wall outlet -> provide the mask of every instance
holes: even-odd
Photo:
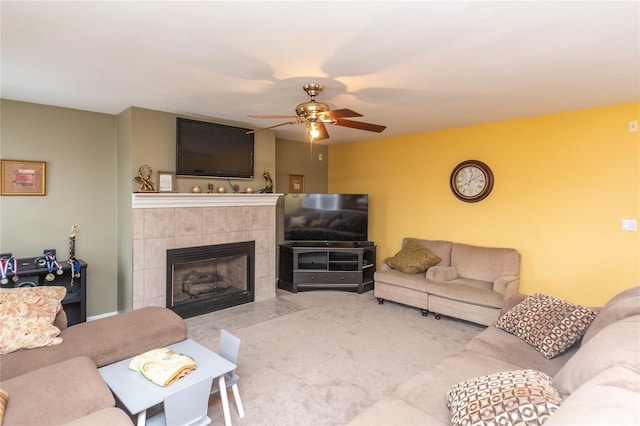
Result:
[[[319,161],[322,161],[323,159],[323,154],[320,153],[318,156]]]
[[[634,121],[629,121],[628,126],[628,130],[630,133],[637,132],[638,132],[638,121],[636,120],[632,120]]]
[[[624,231],[637,231],[637,220],[633,219],[622,219],[621,224],[621,229]]]

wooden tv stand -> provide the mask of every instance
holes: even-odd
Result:
[[[293,292],[321,289],[329,289],[351,291],[362,293],[373,289],[376,260],[376,247],[372,242],[361,243],[357,242],[335,243],[327,243],[301,242],[281,244],[279,248],[279,273],[278,288]]]

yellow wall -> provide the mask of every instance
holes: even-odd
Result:
[[[586,305],[601,305],[620,290],[640,284],[640,240],[638,232],[621,231],[621,218],[640,219],[640,135],[628,132],[628,121],[640,119],[640,103],[627,104],[520,119],[350,144],[329,146],[329,192],[356,193],[365,192],[370,194],[369,238],[378,244],[378,264],[399,250],[402,237],[412,236],[430,239],[443,239],[479,245],[517,248],[522,256],[520,292],[527,294],[543,292]],[[478,203],[463,203],[453,196],[449,187],[449,177],[454,165],[468,159],[480,160],[490,165],[495,177],[494,189],[487,199]]]

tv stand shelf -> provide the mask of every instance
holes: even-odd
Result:
[[[376,258],[376,247],[371,243],[364,244],[356,242],[354,243],[288,243],[279,245],[279,273],[278,288],[294,292],[321,289],[337,289],[361,293],[372,290],[374,284],[373,277],[375,270]]]

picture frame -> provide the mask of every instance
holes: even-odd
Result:
[[[303,175],[289,175],[289,193],[304,193],[304,180],[305,176]]]
[[[21,195],[42,196],[46,195],[46,162],[42,161],[16,160],[0,160],[0,168],[1,182],[0,195]]]
[[[158,192],[176,192],[176,175],[174,172],[158,171]]]

